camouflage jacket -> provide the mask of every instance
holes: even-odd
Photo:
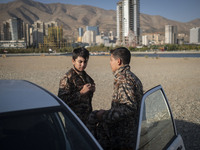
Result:
[[[93,91],[92,93],[91,91],[86,94],[82,95],[80,94],[80,90],[82,89],[85,84],[89,83],[94,84],[94,82],[93,80],[85,71],[77,73],[73,68],[71,68],[60,81],[59,86],[58,97],[62,99],[77,115],[85,124],[89,116],[88,115],[92,112],[92,105],[91,103],[93,95]]]
[[[114,90],[113,92],[111,108],[105,111],[102,118],[100,122],[95,118],[97,110],[90,114],[89,120],[90,119],[88,127],[95,136],[104,149],[116,149],[114,148],[121,149],[134,149],[137,136],[138,111],[143,94],[143,86],[141,82],[136,75],[131,72],[129,64],[124,66],[118,69],[114,74]]]
[[[130,67],[129,65],[125,65],[125,66],[118,69],[114,74],[114,89],[112,99],[111,109],[104,113],[103,117],[106,122],[109,123],[117,122],[121,120],[124,120],[126,117],[131,116],[131,118],[136,116],[139,108],[138,108],[143,95],[143,87],[141,82],[135,74],[130,71]]]

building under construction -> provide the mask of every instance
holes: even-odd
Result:
[[[53,27],[49,27],[48,30],[48,35],[44,36],[44,40],[43,44],[39,44],[39,48],[52,48],[50,49],[61,48],[66,47],[66,43],[64,42],[63,35],[63,30],[61,25],[61,27],[55,26],[51,26]]]

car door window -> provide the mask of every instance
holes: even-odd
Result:
[[[67,113],[70,113],[65,111],[64,112],[60,112],[58,113],[62,122],[64,128],[65,134],[65,136],[67,140],[69,145],[66,146],[68,147],[67,149],[75,150],[79,149],[84,150],[88,150],[101,149],[96,145],[99,143],[95,143],[91,136],[89,135],[90,133],[85,130],[83,126],[73,115]]]
[[[83,127],[83,126],[71,112],[66,110],[60,111],[54,110],[56,111],[46,111],[45,109],[42,111],[27,113],[26,112],[17,114],[17,113],[11,116],[0,117],[0,149],[4,150],[5,149],[12,150],[10,149],[33,150],[46,150],[44,149],[51,150],[78,150],[76,149],[87,150],[100,149],[89,134]]]
[[[33,150],[42,150],[46,149],[51,150],[58,150],[65,149],[65,141],[64,136],[56,118],[54,112],[46,112],[28,113],[24,112],[23,114],[21,113],[17,114],[17,113],[12,116],[8,116],[0,118],[0,132],[1,130],[0,136],[0,145],[1,145],[0,149],[5,149],[12,150],[10,149]]]
[[[142,113],[140,117],[140,121],[139,125],[141,130],[139,133],[139,149],[151,150],[154,149],[162,149],[172,140],[176,133],[175,132],[174,125],[170,110],[168,106],[164,92],[161,88],[157,88],[157,90],[155,90],[151,91],[144,95],[140,113]]]

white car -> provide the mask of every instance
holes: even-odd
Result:
[[[84,125],[68,106],[64,103],[59,98],[40,87],[34,84],[27,81],[15,80],[0,80],[0,150],[15,150],[13,149],[22,150],[88,150],[101,150],[102,148],[96,140]]]
[[[2,150],[6,149],[35,150],[45,149],[50,150],[90,150],[101,150],[102,148],[85,126],[70,108],[60,99],[56,96],[35,84],[24,80],[0,80],[0,149]],[[142,149],[157,150],[163,149],[178,150],[185,149],[181,136],[177,134],[176,128],[168,102],[164,92],[161,86],[158,86],[145,93],[141,104],[139,124],[136,149]]]

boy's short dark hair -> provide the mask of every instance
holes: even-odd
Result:
[[[131,59],[131,54],[129,50],[127,48],[123,47],[120,47],[113,50],[110,50],[110,52],[116,60],[116,58],[122,59],[121,60],[124,65],[126,64],[129,64]]]
[[[72,56],[73,60],[77,59],[77,57],[82,57],[86,60],[90,59],[89,58],[89,51],[83,47],[79,47],[81,48],[77,48],[73,50]]]

